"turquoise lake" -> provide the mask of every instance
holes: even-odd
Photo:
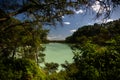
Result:
[[[69,61],[67,62],[72,63],[73,61],[73,59],[72,59],[74,55],[73,54],[71,48],[67,45],[69,44],[59,43],[48,43],[50,44],[46,44],[46,48],[44,52],[46,56],[45,57],[45,62],[51,63],[50,62],[58,63],[59,65],[65,63],[65,61]],[[61,69],[61,66],[58,68]]]

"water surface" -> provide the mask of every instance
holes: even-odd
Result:
[[[45,58],[45,62],[49,62],[48,63],[52,62],[56,63],[61,64],[65,63],[65,61],[69,61],[67,62],[72,63],[73,61],[72,57],[73,59],[73,54],[71,48],[67,45],[69,44],[57,43],[48,43],[50,44],[46,44],[46,48],[44,52],[46,54]],[[60,68],[60,67],[59,66],[59,68]]]

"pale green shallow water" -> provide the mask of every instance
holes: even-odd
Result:
[[[49,62],[47,63],[52,62],[56,63],[61,64],[65,63],[65,61],[69,61],[67,62],[72,63],[73,61],[72,57],[73,59],[73,54],[71,49],[70,48],[67,44],[59,43],[48,43],[50,44],[46,44],[46,48],[44,52],[46,54],[45,58],[45,62]],[[59,69],[61,68],[60,66]]]

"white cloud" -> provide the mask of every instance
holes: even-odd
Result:
[[[113,19],[107,19],[106,22],[114,21],[113,20]]]
[[[62,18],[65,18],[63,15]]]
[[[69,25],[71,23],[69,22],[63,22],[64,24]]]
[[[110,8],[107,4],[106,6],[104,5],[100,5],[100,3],[101,2],[97,1],[91,6],[94,12],[95,11],[97,14],[98,12],[101,13],[111,10],[111,6]]]
[[[76,31],[76,29],[75,29],[69,31],[72,33]]]
[[[101,10],[99,9],[103,7],[100,6],[100,2],[98,1],[96,1],[92,6],[93,11],[97,12],[102,12],[102,8]],[[99,10],[100,10],[101,11],[99,11]]]
[[[101,20],[96,20],[96,23],[101,23],[99,24],[104,23],[105,23],[115,20],[113,19],[103,19]]]
[[[92,25],[94,24],[89,22],[88,25]]]
[[[84,11],[80,9],[80,10],[75,11],[77,10],[75,10],[73,11],[77,14],[82,14]]]

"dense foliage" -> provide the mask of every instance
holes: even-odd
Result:
[[[48,23],[51,24],[55,24],[57,20],[58,21],[61,22],[62,20],[62,16],[70,14],[73,14],[74,13],[74,9],[78,10],[78,9],[82,8],[86,9],[90,9],[91,10],[92,5],[93,5],[97,2],[99,2],[101,7],[97,9],[99,9],[99,11],[97,13],[97,17],[98,17],[103,14],[101,14],[102,12],[106,19],[107,18],[109,17],[112,10],[114,10],[115,7],[119,7],[120,3],[120,1],[118,0],[101,0],[103,1],[99,0],[0,0],[0,10],[1,14],[5,13],[5,15],[1,17],[0,18],[0,22],[5,21],[12,17],[19,15],[24,15],[24,17],[20,16],[25,20],[29,20],[29,22],[25,23],[24,20],[22,24],[34,23],[38,22],[44,24]]]
[[[43,78],[46,78],[45,75],[44,71],[36,64],[42,62],[43,63],[45,54],[43,54],[44,47],[41,46],[42,43],[46,41],[46,37],[48,32],[48,30],[44,30],[41,25],[37,25],[37,27],[35,24],[27,25],[28,26],[17,25],[13,27],[8,27],[9,25],[14,24],[19,24],[22,22],[14,18],[12,18],[4,22],[0,23],[0,80],[34,80],[46,80]]]
[[[86,8],[91,7],[92,5],[96,3],[96,1],[100,3],[100,7],[101,6],[105,7],[98,10],[104,12],[105,16],[105,18],[109,17],[110,13],[113,9],[115,7],[119,5],[120,1],[116,0],[63,0],[0,0],[0,80],[77,80],[81,79],[96,80],[107,80],[114,79],[119,80],[120,78],[119,71],[119,52],[120,54],[119,47],[119,39],[120,39],[119,35],[117,35],[119,32],[119,20],[118,23],[117,23],[111,24],[111,27],[105,27],[108,28],[111,32],[109,33],[116,33],[112,35],[108,35],[108,30],[104,28],[100,27],[102,30],[103,31],[99,33],[100,30],[98,29],[98,32],[96,32],[98,27],[96,27],[96,30],[91,31],[93,30],[86,29],[82,32],[86,32],[85,34],[79,35],[80,37],[76,38],[76,42],[81,43],[80,40],[84,41],[83,43],[87,42],[84,47],[78,46],[78,45],[72,48],[75,50],[74,48],[82,50],[82,55],[81,52],[75,53],[74,59],[74,63],[71,64],[67,63],[65,65],[61,65],[65,68],[65,70],[58,73],[56,71],[58,67],[58,64],[54,63],[46,63],[46,66],[43,72],[42,68],[41,70],[39,67],[36,63],[42,62],[44,59],[44,54],[41,53],[44,49],[40,44],[47,40],[46,39],[47,34],[48,30],[43,30],[42,25],[45,24],[55,25],[57,21],[61,22],[62,20],[62,16],[74,13],[74,9],[79,10],[81,7]],[[102,44],[107,42],[107,41],[114,44],[114,45],[108,47],[98,49],[98,45],[96,45],[96,43],[101,45]],[[101,16],[101,12],[97,12],[97,17]],[[72,38],[70,38],[71,40],[67,39],[67,41],[71,41],[73,42]],[[86,38],[89,37],[91,42],[89,44],[89,40]],[[102,38],[97,41],[96,41],[96,37],[98,40],[98,37]],[[74,34],[79,34],[79,31]],[[17,18],[21,20],[23,21],[21,21],[17,20]],[[115,27],[113,27],[114,25],[115,24]],[[95,39],[96,42],[94,42]],[[21,17],[22,19],[19,18]]]
[[[42,69],[39,68],[37,64],[36,66],[36,63],[29,59],[14,59],[10,58],[12,59],[6,59],[0,60],[0,79],[3,80],[45,80],[46,78],[46,76]]]
[[[106,23],[99,24],[95,23],[94,25],[90,25],[84,26],[80,28],[75,32],[72,34],[73,35],[66,38],[66,42],[73,43],[80,43],[81,44],[86,42],[90,40],[93,42],[91,43],[102,45],[109,43],[110,43],[110,40],[118,36],[120,34],[119,30],[120,32],[120,20],[116,20],[116,21],[111,22],[104,24]]]
[[[35,60],[36,60],[38,56],[37,56],[40,52],[40,50],[44,50],[43,49],[40,44],[41,44],[41,43],[46,41],[46,37],[48,32],[47,30],[43,30],[42,27],[42,26],[35,27],[35,24],[34,24],[27,26],[23,26],[19,25],[14,27],[10,27],[9,29],[4,29],[8,27],[8,25],[16,23],[20,23],[21,22],[13,18],[12,18],[8,20],[6,24],[6,22],[0,23],[0,28],[1,26],[0,33],[0,56],[8,58],[10,57],[14,57],[13,58],[19,55],[19,57],[27,58],[27,57],[32,59]],[[39,49],[39,53],[38,51]]]
[[[117,21],[110,22],[106,24],[96,24],[79,28],[71,37],[72,41],[68,40],[68,41],[72,42],[71,48],[73,51],[74,55],[73,60],[74,58],[74,63],[70,63],[66,62],[65,64],[62,64],[63,70],[59,72],[56,71],[59,65],[56,63],[46,63],[44,68],[42,69],[35,63],[36,59],[37,56],[35,56],[36,52],[36,48],[40,47],[39,48],[40,52],[38,53],[41,55],[42,48],[39,44],[43,42],[46,38],[44,38],[47,33],[46,34],[47,31],[39,27],[40,28],[31,27],[35,25],[28,26],[24,26],[26,27],[20,26],[12,27],[8,29],[5,31],[1,29],[0,33],[1,32],[2,34],[0,35],[1,43],[2,44],[0,50],[1,50],[0,57],[1,58],[0,63],[0,79],[4,80],[8,80],[8,78],[11,80],[119,80],[120,78],[120,40],[119,25],[120,20],[115,20]],[[16,54],[23,56],[19,59],[17,58]],[[19,22],[21,22],[15,19],[10,19],[14,21]],[[8,27],[6,26],[2,27],[3,23],[2,25],[1,23],[1,28]],[[38,59],[43,59],[44,58],[39,57]],[[75,37],[81,38],[83,39],[78,39]],[[83,36],[87,38],[82,38]],[[74,34],[74,38],[73,37]]]

